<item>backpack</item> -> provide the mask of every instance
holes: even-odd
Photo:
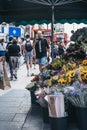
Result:
[[[25,44],[25,50],[28,52],[32,51],[33,47],[32,46],[30,41],[30,44],[27,44],[27,41]]]

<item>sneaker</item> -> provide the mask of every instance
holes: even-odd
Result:
[[[34,69],[36,69],[36,66],[34,66]]]
[[[14,78],[17,79],[17,75],[15,74],[13,74]]]
[[[29,76],[29,72],[27,72],[27,76]]]
[[[10,81],[14,80],[13,79],[13,77],[10,77]]]

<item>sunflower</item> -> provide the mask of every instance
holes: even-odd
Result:
[[[87,71],[87,66],[84,66],[84,70]]]
[[[63,86],[67,83],[67,80],[63,78],[61,78],[57,80],[60,85]]]
[[[84,70],[80,72],[80,75],[83,82],[86,81],[87,81],[87,70]]]
[[[70,70],[72,71],[68,71],[66,74],[66,77],[74,77],[75,75],[75,70]]]
[[[72,79],[71,77],[67,77],[67,83],[71,83]]]
[[[87,82],[87,72],[84,76],[84,78]]]
[[[84,76],[84,72],[82,71],[78,74],[80,74],[80,76]]]
[[[76,67],[76,63],[73,63],[72,66],[72,68],[75,68]]]
[[[48,85],[49,83],[49,86],[52,86],[52,78],[50,78],[49,81]]]
[[[87,60],[83,60],[82,63],[83,65],[87,65]]]
[[[74,77],[75,75],[75,71],[73,69],[70,74],[71,77]]]
[[[52,86],[53,84],[53,83],[57,82],[58,78],[58,76],[56,75],[52,77],[49,79],[49,86]]]

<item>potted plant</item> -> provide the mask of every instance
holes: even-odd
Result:
[[[37,104],[36,99],[37,101],[36,95],[35,97],[35,92],[37,88],[37,84],[34,80],[34,82],[32,82],[26,86],[26,89],[30,91],[31,99],[31,104]]]

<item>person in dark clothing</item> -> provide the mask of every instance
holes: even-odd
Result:
[[[12,43],[12,44],[9,45],[8,48],[9,57],[10,67],[11,80],[13,80],[13,76],[16,80],[17,78],[17,74],[18,64],[18,60],[20,52],[20,47],[21,46],[17,45],[17,41],[15,38]]]
[[[13,44],[12,43],[13,37],[9,37],[9,42],[7,43],[6,50],[5,59],[6,57],[6,61],[9,65],[9,56],[8,49],[9,45]]]
[[[61,41],[58,45],[58,52],[59,56],[62,56],[64,53],[64,48],[61,43]]]
[[[47,61],[47,51],[49,54],[49,47],[48,43],[46,39],[42,38],[42,32],[40,31],[38,31],[38,38],[35,43],[35,47],[36,57],[37,60],[39,65],[39,70],[42,71],[44,65],[46,65]]]

